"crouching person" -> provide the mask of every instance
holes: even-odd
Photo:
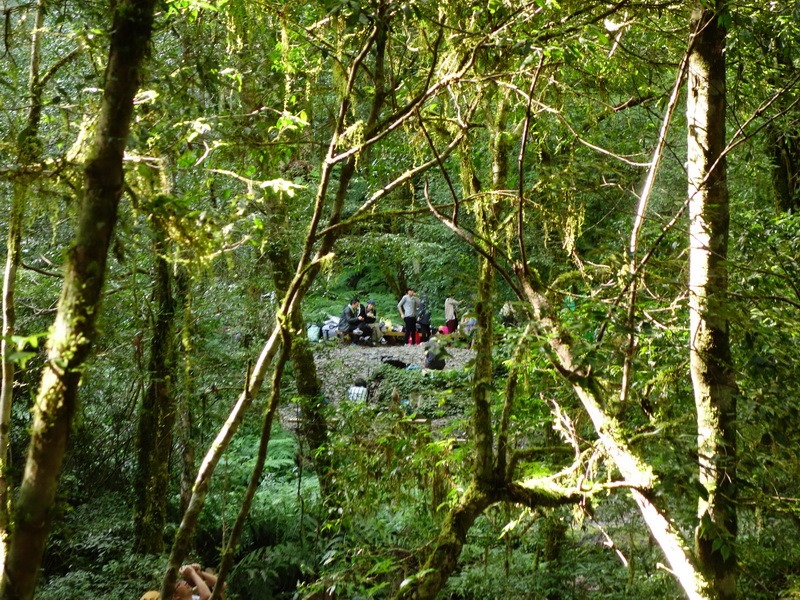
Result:
[[[445,367],[445,359],[446,353],[444,349],[440,346],[435,338],[433,338],[424,345],[425,351],[423,365],[424,368],[434,370],[443,370]]]

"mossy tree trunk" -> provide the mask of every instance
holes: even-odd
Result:
[[[311,460],[319,481],[323,498],[330,494],[330,471],[331,461],[328,452],[328,425],[323,409],[322,386],[317,374],[316,364],[305,330],[305,323],[301,310],[294,310],[289,319],[291,346],[289,358],[293,364],[293,371],[300,407],[300,433],[307,446]],[[289,290],[295,273],[295,264],[290,236],[293,229],[288,213],[287,199],[280,193],[273,193],[266,209],[270,235],[265,254],[271,265],[274,285],[280,299]],[[303,104],[303,110],[311,113],[313,103],[296,95],[297,81],[297,69],[292,60],[292,41],[287,20],[281,19],[281,48],[284,71],[284,107],[288,110],[294,108],[296,104]]]
[[[772,180],[776,209],[783,211],[797,211],[800,207],[800,136],[794,126],[795,117],[785,122],[781,119],[768,121],[765,128],[767,151],[772,163]],[[767,72],[766,79],[769,85],[776,89],[782,88],[785,83],[785,78],[795,72],[794,48],[784,40],[780,34],[781,21],[777,19],[759,33],[761,37],[768,42],[763,48],[767,66],[771,63],[772,68]],[[784,93],[775,101],[781,111],[792,111],[792,117],[796,114],[792,109],[791,99],[787,99]]]
[[[323,411],[322,392],[321,382],[318,377],[313,353],[305,333],[305,324],[301,311],[297,310],[292,313],[290,326],[291,336],[291,348],[290,357],[293,364],[293,372],[300,405],[301,434],[307,445],[320,485],[324,497],[330,493],[329,477],[331,462],[327,449],[328,437],[327,421]],[[285,205],[280,197],[273,201],[270,217],[271,228],[275,233],[269,243],[266,254],[271,264],[275,288],[280,293],[289,289],[294,273],[289,242],[281,232],[287,233],[290,229],[286,219]]]
[[[33,410],[33,421],[24,476],[14,511],[14,529],[0,584],[0,597],[4,600],[28,600],[33,596],[51,520],[55,495],[69,434],[77,404],[77,390],[84,363],[92,345],[106,267],[107,256],[123,186],[123,155],[133,114],[133,100],[141,78],[141,69],[151,36],[155,0],[122,0],[115,5],[104,92],[96,132],[84,170],[84,190],[80,205],[75,240],[68,253],[63,285],[54,326],[48,345],[48,357]]]
[[[15,348],[12,339],[16,332],[15,296],[17,271],[21,260],[21,245],[27,195],[30,178],[20,174],[14,183],[8,224],[7,251],[3,282],[2,303],[3,318],[0,346],[2,357],[2,380],[0,384],[0,540],[2,557],[7,556],[11,524],[11,500],[9,491],[11,487],[8,481],[10,428],[14,381],[16,369],[10,357]],[[38,131],[41,119],[42,89],[40,78],[41,37],[45,11],[44,0],[38,0],[31,38],[29,81],[28,89],[30,105],[26,125],[18,138],[18,165],[23,168],[37,160],[40,153]]]
[[[162,552],[164,547],[163,536],[166,518],[169,476],[169,460],[173,443],[173,435],[176,418],[175,382],[176,374],[175,301],[173,295],[173,277],[167,256],[168,244],[165,234],[156,226],[153,243],[153,251],[155,255],[152,301],[154,305],[151,342],[147,373],[149,380],[138,417],[137,448],[138,455],[135,490],[134,529],[135,534],[134,548],[137,552],[157,554]]]
[[[737,515],[736,432],[735,428],[737,388],[732,363],[729,336],[727,255],[729,231],[729,202],[724,151],[726,142],[725,127],[726,101],[725,28],[720,22],[727,5],[719,0],[711,7],[696,5],[692,15],[692,29],[696,32],[689,63],[687,114],[688,130],[688,164],[690,232],[689,306],[690,310],[690,367],[696,405],[698,438],[699,480],[705,492],[699,501],[695,544],[700,566],[713,587],[716,596],[722,600],[736,598],[736,555]]]
[[[786,211],[797,211],[800,207],[800,138],[792,131],[781,131],[777,124],[772,123],[767,130],[772,160],[772,179],[776,205],[779,210]]]
[[[24,209],[24,203],[17,200],[16,192],[13,197],[9,222],[6,262],[3,283],[3,295],[2,302],[3,318],[1,347],[2,355],[2,385],[0,391],[0,540],[2,556],[7,555],[11,524],[10,511],[11,511],[9,473],[9,449],[11,414],[13,399],[13,387],[16,369],[11,357],[14,347],[12,340],[16,327],[15,303],[16,277],[20,256]]]
[[[471,484],[458,503],[448,514],[435,545],[420,573],[406,591],[401,590],[401,596],[420,599],[435,598],[454,570],[469,531],[475,521],[489,506],[497,501],[495,490],[501,489],[504,478],[495,483],[492,421],[491,416],[492,388],[492,323],[490,306],[493,288],[494,272],[486,259],[480,259],[475,310],[478,323],[473,346],[476,351],[472,390],[473,407],[472,425],[474,449]],[[461,151],[461,180],[465,196],[470,197],[480,192],[480,182],[473,167],[468,139],[464,139]],[[479,229],[485,230],[488,223],[482,206],[476,212]]]
[[[176,303],[182,314],[182,324],[180,332],[180,388],[182,393],[177,395],[176,405],[179,421],[177,431],[181,457],[180,498],[180,510],[181,514],[187,509],[192,493],[192,487],[196,473],[195,458],[194,424],[191,400],[195,397],[196,387],[193,372],[193,364],[192,351],[194,330],[193,326],[194,320],[191,287],[191,276],[185,267],[179,267],[175,280],[175,293]]]
[[[478,323],[474,345],[476,352],[472,392],[474,406],[472,424],[474,446],[472,480],[469,487],[457,504],[448,514],[442,526],[440,534],[420,573],[406,591],[401,590],[401,597],[420,599],[432,599],[436,597],[455,569],[469,531],[477,518],[490,506],[498,501],[505,482],[504,474],[498,473],[494,467],[493,432],[491,413],[492,391],[492,335],[490,301],[494,274],[487,261],[482,260],[480,265],[476,311]]]

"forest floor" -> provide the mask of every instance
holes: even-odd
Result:
[[[421,366],[424,358],[424,345],[406,346],[377,346],[337,345],[321,345],[314,351],[318,375],[321,381],[325,397],[330,400],[334,400],[345,397],[348,389],[358,379],[369,381],[372,375],[382,364],[382,359],[389,358],[401,361],[407,364]],[[447,347],[446,370],[463,368],[476,354],[472,349]]]
[[[314,352],[317,374],[321,382],[324,397],[333,404],[348,396],[348,389],[360,379],[368,383],[376,371],[382,366],[385,359],[394,359],[410,365],[422,366],[424,355],[424,345],[390,345],[373,347],[357,345],[343,345],[338,342],[322,342],[314,348]],[[475,352],[470,349],[446,346],[445,370],[460,370],[475,356]],[[298,426],[298,406],[293,402],[282,402],[278,410],[278,417],[283,427],[292,430]]]

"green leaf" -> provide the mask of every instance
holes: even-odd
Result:
[[[19,364],[21,368],[25,368],[28,360],[36,356],[36,352],[21,352],[20,351],[9,353],[8,360],[13,363]]]

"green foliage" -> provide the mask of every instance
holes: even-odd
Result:
[[[377,405],[379,411],[391,406],[393,392],[397,391],[405,411],[426,418],[436,418],[465,414],[468,410],[470,399],[469,379],[470,375],[469,371],[450,370],[440,371],[399,369],[385,363],[374,374],[368,385],[370,390],[370,401]]]
[[[461,571],[448,582],[446,591],[458,597],[468,597],[481,600],[503,597],[513,599],[558,597],[567,600],[586,598],[612,599],[625,598],[679,599],[683,597],[668,574],[662,571],[647,573],[635,578],[620,567],[619,559],[595,537],[572,532],[559,559],[551,562],[544,561],[541,556],[543,540],[534,531],[523,544],[510,547],[498,539],[472,544],[465,548]],[[649,551],[641,547],[642,558],[648,562],[659,559]]]
[[[11,336],[11,339],[6,342],[15,349],[7,355],[7,359],[12,362],[18,363],[20,368],[24,369],[27,363],[30,359],[35,357],[38,353],[31,351],[25,349],[28,348],[36,350],[39,346],[39,342],[41,338],[45,338],[49,334],[42,333],[25,336]]]
[[[740,542],[737,546],[737,553],[744,576],[740,590],[741,596],[758,600],[767,600],[774,597],[792,599],[798,596],[798,582],[795,568],[798,558],[798,546],[787,542],[796,532],[796,514],[789,513],[793,524],[787,528],[787,523],[783,517],[772,518],[759,511],[743,522],[741,529]]]
[[[281,598],[291,598],[298,583],[308,576],[307,568],[315,562],[315,556],[313,535],[309,535],[307,539],[294,540],[261,547],[242,555],[231,575],[231,588],[238,590],[237,597],[243,600],[250,599],[255,600],[260,599],[269,600]],[[312,527],[310,534],[315,533]]]
[[[175,13],[188,15],[191,19],[196,19],[202,11],[217,12],[229,2],[229,0],[218,0],[215,2],[206,2],[202,0],[167,0],[168,10],[168,14]]]
[[[230,592],[240,598],[289,597],[298,580],[308,576],[320,558],[316,478],[310,474],[303,474],[299,484],[296,458],[297,449],[295,439],[285,431],[275,429],[262,485],[257,492],[240,550],[241,560],[231,576]],[[138,597],[144,590],[159,588],[165,558],[130,554],[131,527],[130,512],[120,509],[128,504],[123,496],[105,491],[86,504],[62,503],[64,517],[52,535],[45,563],[48,579],[41,584],[37,597],[55,600],[79,596],[91,589],[97,598]],[[196,546],[197,560],[208,565],[215,565],[226,528],[232,524],[254,462],[258,439],[254,432],[245,432],[230,448],[220,476],[223,482],[212,489],[198,529]],[[277,595],[267,597],[266,590]]]
[[[636,196],[652,151],[687,38],[688,6],[633,6],[623,15],[581,1],[404,3],[379,16],[374,6],[348,1],[288,4],[273,12],[246,2],[170,0],[162,12],[127,151],[126,184],[93,360],[87,365],[39,598],[132,597],[157,584],[164,561],[128,555],[137,406],[146,380],[153,307],[149,297],[153,226],[168,234],[172,265],[189,270],[179,393],[182,407],[193,417],[193,430],[180,434],[203,452],[217,433],[274,318],[275,305],[285,290],[274,289],[264,252],[281,251],[296,257],[302,248],[345,74],[371,26],[387,18],[386,106],[376,118],[382,126],[409,101],[474,59],[472,67],[359,156],[341,216],[345,221],[401,173],[435,157],[430,144],[441,154],[457,129],[469,128],[468,150],[481,191],[476,200],[462,198],[458,155],[440,156],[435,169],[413,177],[344,229],[302,307],[308,323],[338,314],[351,295],[377,298],[380,316],[396,320],[395,304],[407,285],[428,290],[437,323],[445,296],[472,296],[478,257],[471,248],[427,212],[428,199],[450,218],[457,196],[459,225],[474,234],[476,203],[497,213],[495,261],[506,269],[519,259],[515,217],[521,189],[527,259],[547,289],[561,323],[575,342],[576,360],[591,369],[627,439],[658,473],[656,496],[682,530],[693,529],[698,495],[693,397],[687,375],[686,230],[684,219],[658,237],[685,201],[685,116],[678,110],[642,231],[640,256],[650,251],[631,328],[627,315],[628,239]],[[241,598],[290,597],[299,581],[305,591],[334,588],[339,597],[386,597],[417,564],[443,513],[468,481],[471,456],[469,372],[419,372],[383,367],[372,382],[374,403],[333,405],[330,451],[336,476],[335,495],[323,506],[293,437],[277,429],[230,585]],[[742,125],[760,107],[748,139],[727,156],[732,198],[729,317],[739,393],[737,426],[740,454],[742,596],[756,599],[795,594],[797,550],[784,534],[798,518],[793,500],[798,484],[798,379],[800,222],[795,212],[775,214],[774,166],[796,135],[794,88],[773,101],[770,95],[793,81],[798,61],[798,20],[791,3],[752,3],[722,15],[729,34],[729,120]],[[108,31],[107,6],[67,1],[47,12],[42,62],[45,69],[80,45],[84,50],[45,81],[41,131],[42,171],[25,183],[31,196],[23,255],[17,298],[19,354],[12,417],[11,456],[25,456],[30,404],[46,354],[35,333],[49,329],[61,281],[55,276],[68,250],[87,144],[94,132]],[[565,528],[558,557],[545,557],[553,514],[529,516],[511,507],[495,508],[478,522],[447,592],[454,597],[670,598],[676,593],[631,506],[612,497],[597,499],[596,515],[630,563],[623,569],[594,526],[562,512],[555,516]],[[548,339],[535,339],[519,365],[511,357],[521,329],[505,328],[495,347],[494,416],[510,368],[522,373],[509,434],[518,446],[564,446],[552,414],[556,405],[572,420],[585,474],[613,477],[615,472],[594,449],[596,435],[576,396],[548,361]],[[30,5],[18,4],[6,11],[6,68],[0,76],[0,197],[10,198],[20,133],[26,128]],[[214,563],[254,463],[260,417],[252,413],[219,467],[196,538],[203,563]],[[378,87],[375,50],[367,52],[346,112],[347,142],[359,141]],[[494,135],[510,145],[507,190],[491,189]],[[528,89],[542,55],[522,173],[516,169]],[[629,336],[634,336],[633,381],[626,405],[615,405]],[[170,499],[169,539],[177,524],[177,444]],[[521,473],[546,472],[560,456],[520,465]],[[512,90],[505,123],[496,124],[502,90]],[[343,168],[337,165],[325,202],[333,196]],[[500,281],[501,297],[511,297],[512,289]],[[393,407],[392,391],[408,402]],[[12,484],[22,476],[14,460]],[[509,522],[526,523],[509,534]],[[432,429],[409,416],[433,421]]]
[[[88,595],[99,598],[138,597],[144,590],[155,588],[163,568],[162,557],[134,555],[130,551],[132,528],[129,512],[123,508],[130,505],[124,496],[106,492],[98,495],[87,502],[73,507],[62,503],[63,516],[51,534],[44,565],[47,578],[40,583],[36,598],[47,600],[64,600]]]
[[[335,496],[329,499],[330,511],[324,530],[329,542],[314,583],[307,586],[309,590],[332,588],[345,597],[386,597],[402,578],[414,556],[414,549],[426,539],[440,517],[442,506],[453,499],[450,493],[454,484],[462,475],[461,452],[453,449],[453,431],[431,431],[429,426],[406,416],[399,407],[340,402],[337,406],[334,421],[337,434],[332,441],[331,453],[337,483]]]
[[[36,598],[44,600],[68,600],[81,597],[90,597],[102,600],[112,600],[116,598],[138,598],[147,589],[158,589],[163,568],[163,557],[145,556],[125,553],[117,559],[106,559],[98,569],[97,564],[80,569],[76,568],[59,577],[54,577],[38,588]]]
[[[268,457],[264,467],[265,472],[256,494],[247,527],[241,540],[243,551],[279,544],[295,539],[299,532],[309,530],[303,520],[308,517],[301,514],[300,501],[307,502],[312,509],[319,489],[315,475],[299,471],[297,461],[297,447],[295,438],[288,432],[276,426],[271,436]],[[220,468],[221,485],[216,486],[209,495],[198,528],[198,552],[212,560],[217,546],[225,530],[230,527],[238,514],[239,506],[255,462],[259,442],[258,431],[245,431],[232,442]],[[200,540],[209,540],[208,544]]]

